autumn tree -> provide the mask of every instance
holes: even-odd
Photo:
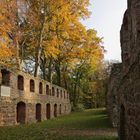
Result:
[[[94,72],[90,73],[89,77],[83,82],[84,86],[83,90],[85,94],[83,96],[83,102],[86,108],[90,108],[105,107],[106,105],[106,97],[108,85],[108,82],[110,71],[109,69],[110,65],[108,62],[102,62],[102,63]]]
[[[6,50],[6,51],[9,56],[8,57],[8,61],[10,58],[10,63],[14,64],[16,69],[17,69],[21,70],[22,68],[23,61],[24,45],[26,41],[27,37],[26,39],[25,35],[29,29],[26,28],[25,23],[27,9],[26,2],[25,0],[19,1],[21,0],[3,0],[1,3],[1,10],[0,12],[1,20],[0,24],[1,22],[0,30],[2,42],[4,45],[1,45],[2,50]],[[4,52],[1,53],[4,55]],[[6,47],[4,48],[2,48],[4,46]],[[12,58],[9,57],[12,56]],[[7,56],[6,54],[5,56]]]
[[[97,36],[97,32],[96,31],[92,29],[93,30],[89,29],[91,30],[87,30],[87,35],[83,43],[75,49],[72,49],[74,50],[70,52],[70,56],[69,59],[70,60],[71,57],[71,61],[69,61],[62,66],[68,67],[67,68],[67,72],[66,69],[63,75],[63,80],[65,88],[67,88],[71,94],[71,99],[73,103],[74,106],[78,106],[77,105],[81,97],[81,94],[84,94],[85,91],[83,91],[83,81],[88,80],[87,78],[95,71],[99,68],[98,67],[102,64],[104,50],[102,46],[102,39]]]
[[[34,75],[35,77],[40,76],[44,79],[57,85],[65,87],[71,95],[71,100],[75,106],[84,98],[87,94],[85,89],[96,89],[102,87],[102,84],[98,83],[98,82],[91,84],[89,80],[91,75],[99,70],[99,66],[102,65],[104,50],[102,46],[102,38],[97,36],[97,31],[93,29],[88,29],[81,23],[81,19],[85,19],[89,17],[90,13],[88,10],[89,0],[58,0],[60,1],[52,0],[4,0],[0,4],[0,40],[0,63],[2,64],[5,60],[10,62],[15,65],[16,69],[25,71]],[[89,83],[86,85],[85,83]]]
[[[35,60],[35,69],[34,74],[36,77],[40,66],[43,73],[45,79],[45,68],[46,62],[52,63],[49,65],[54,65],[55,70],[57,74],[58,84],[61,85],[61,64],[68,50],[67,49],[68,47],[72,48],[79,46],[74,44],[81,42],[82,39],[85,34],[85,27],[81,24],[80,19],[86,17],[90,14],[89,13],[87,9],[88,4],[88,0],[78,1],[63,0],[57,1],[51,1],[45,0],[39,1],[35,0],[37,1],[30,1],[30,6],[29,11],[33,13],[35,19],[31,26],[32,26],[34,33],[31,39],[30,40],[31,45],[36,48],[35,49],[34,53],[35,52],[34,56]],[[66,49],[66,53],[64,51]]]
[[[0,9],[0,64],[7,67],[8,66],[10,65],[11,59],[12,59],[15,52],[14,51],[14,47],[12,41],[10,37],[11,37],[12,26],[10,22],[9,15],[10,17],[9,8],[10,8],[8,4],[7,5],[7,1],[0,1],[1,8]]]

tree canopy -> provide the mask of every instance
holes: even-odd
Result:
[[[67,88],[71,93],[71,97],[77,99],[81,90],[84,91],[84,88],[78,88],[86,82],[86,78],[90,76],[90,74],[98,70],[102,63],[104,55],[104,49],[102,46],[102,38],[98,37],[96,29],[88,29],[81,23],[81,19],[85,19],[89,17],[90,13],[88,9],[89,4],[89,0],[26,0],[3,0],[0,4],[0,64],[9,67],[13,67],[13,64],[15,69],[22,70],[34,75],[35,77],[40,76],[44,79],[63,87]],[[96,84],[92,84],[93,87]]]

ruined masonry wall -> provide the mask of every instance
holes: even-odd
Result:
[[[122,64],[120,63],[116,63],[112,65],[111,73],[109,81],[109,84],[107,96],[107,107],[108,113],[110,117],[112,124],[115,127],[117,127],[119,122],[119,111],[118,104],[119,106],[118,96],[118,92],[117,90],[120,83],[121,77]]]
[[[128,0],[128,7],[125,13],[121,30],[121,39],[122,59],[122,69],[120,74],[121,76],[117,83],[119,83],[118,86],[115,82],[113,89],[117,91],[115,93],[112,89],[112,92],[109,94],[115,95],[113,94],[117,94],[118,102],[118,116],[119,124],[118,122],[119,138],[121,140],[139,140],[140,138],[140,0]],[[110,75],[114,78],[115,78],[115,73],[113,77],[113,75]],[[112,85],[111,83],[110,86]]]
[[[58,116],[68,114],[71,112],[71,107],[69,97],[69,95],[65,89],[38,78],[36,78],[30,75],[20,71],[21,72],[12,73],[11,71],[10,76],[10,86],[11,87],[6,87],[7,90],[9,88],[10,94],[7,94],[8,90],[5,91],[4,88],[6,88],[2,85],[0,85],[0,126],[11,125],[15,125],[20,123],[17,123],[17,104],[20,102],[24,102],[26,106],[26,110],[25,112],[26,116],[25,119],[25,123],[29,123],[36,122],[36,104],[41,104],[41,121],[43,120],[47,120],[46,114],[47,112],[46,105],[49,104],[50,104],[50,118],[51,118],[55,117],[54,112],[55,111],[57,115]],[[17,82],[18,75],[19,75],[23,76],[24,80],[24,90],[20,90],[16,87],[18,87]],[[35,90],[34,92],[30,92],[30,81],[31,79],[34,80],[35,86],[34,84]],[[42,82],[43,87],[43,91],[42,94],[39,94],[39,83]],[[46,85],[50,86],[49,87],[49,94],[50,95],[46,94]],[[55,94],[53,97],[52,92],[52,87],[54,87],[55,93]],[[57,107],[56,111],[54,110],[54,106],[56,103]],[[2,80],[2,76],[0,73],[0,81]],[[59,94],[57,95],[57,90],[59,90]],[[60,104],[61,106],[61,112],[60,109]],[[62,90],[62,94],[61,92]],[[64,94],[65,91],[65,95]]]
[[[123,66],[122,71],[122,79],[119,86],[118,90],[119,96],[120,118],[120,128],[119,126],[120,132],[120,138],[125,140],[138,140],[140,137],[140,1],[138,0],[128,0],[128,8],[125,13],[121,30],[121,40],[122,58],[122,62]],[[125,136],[121,136],[123,131]]]

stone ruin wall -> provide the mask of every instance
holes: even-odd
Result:
[[[111,93],[109,93],[113,95],[117,93],[118,98],[118,117],[119,123],[118,128],[119,136],[120,140],[139,140],[140,138],[140,0],[128,0],[128,7],[125,13],[121,30],[121,39],[122,59],[122,67],[120,80],[118,85],[114,84],[114,89],[115,91],[117,87],[117,92],[116,91]],[[113,83],[113,81],[110,82]],[[115,79],[115,74],[114,77]]]
[[[140,1],[138,0],[128,0],[128,8],[125,13],[121,30],[121,44],[122,54],[123,74],[118,91],[119,95],[120,119],[119,128],[120,133],[119,134],[121,139],[132,140],[136,140],[140,139]]]
[[[117,92],[119,84],[119,83],[121,79],[121,75],[122,65],[121,63],[116,63],[112,65],[110,78],[109,81],[109,86],[107,96],[107,107],[108,113],[110,117],[113,127],[117,127],[118,126],[119,118],[118,111],[119,113],[118,106],[119,103],[118,98],[118,90]]]
[[[40,121],[49,119],[62,115],[69,114],[71,111],[71,107],[69,97],[69,95],[65,89],[52,84],[48,82],[38,78],[36,78],[28,74],[21,72],[16,72],[16,74],[14,73],[10,73],[10,86],[6,87],[2,85],[2,76],[0,72],[0,79],[1,83],[0,88],[0,126],[11,125],[15,125],[19,124],[17,121],[17,104],[21,102],[25,103],[26,107],[25,114],[25,122],[23,123],[28,123],[37,122],[36,115],[36,105],[39,104],[41,105],[41,119]],[[23,90],[19,90],[18,88],[18,84],[17,80],[18,75],[22,76],[24,80],[23,86]],[[34,92],[30,92],[30,82],[31,78],[34,82]],[[47,109],[46,105],[49,104],[50,106],[50,118],[47,118]],[[40,81],[42,84],[42,94],[39,94],[39,85]],[[50,86],[49,87],[48,93],[46,93],[46,85]],[[56,105],[57,105],[57,109],[55,111],[54,107]],[[52,88],[54,88],[54,93],[52,93]]]

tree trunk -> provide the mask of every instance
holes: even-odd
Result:
[[[40,67],[42,71],[43,79],[46,80],[47,80],[47,76],[46,69],[47,60],[44,56],[44,58],[39,60],[41,60],[41,66]]]
[[[74,86],[73,99],[73,106],[76,107],[77,105],[76,97],[77,91],[77,84],[76,82]]]
[[[38,39],[38,46],[36,47],[35,56],[35,67],[34,76],[37,77],[39,73],[40,60],[42,52],[42,48],[43,34],[44,30],[45,18],[45,14],[41,16],[43,16],[41,23],[41,25]]]
[[[55,64],[56,75],[57,79],[57,85],[60,86],[61,86],[61,73],[60,66],[60,62],[57,61]]]
[[[21,61],[22,62],[20,58],[20,55],[19,50],[20,52],[19,43],[17,39],[15,40],[16,42],[16,55],[17,69],[20,70],[22,69],[21,63],[22,65]]]
[[[67,91],[68,88],[68,85],[66,76],[65,75],[63,76],[64,82],[64,87]]]
[[[48,69],[48,71],[47,80],[52,83],[52,59],[50,58]]]
[[[67,91],[68,89],[68,85],[67,72],[67,67],[66,65],[63,69],[63,77],[64,87]]]
[[[79,97],[78,92],[79,92],[78,89],[78,85],[79,77],[79,73],[77,71],[76,76],[74,88],[74,107],[76,107],[78,102],[78,95]]]

